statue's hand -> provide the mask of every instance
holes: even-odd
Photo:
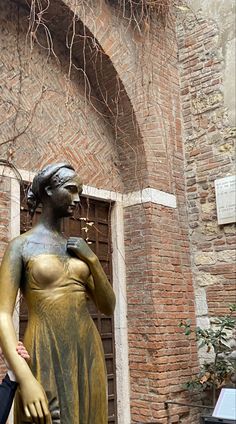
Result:
[[[70,237],[67,242],[67,249],[69,252],[73,252],[78,258],[82,260],[88,264],[92,262],[98,258],[90,248],[84,239],[75,237]]]
[[[24,381],[25,382],[20,383],[20,388],[25,415],[29,418],[34,422],[38,424],[52,424],[51,417],[48,407],[48,402],[44,391],[42,387],[33,376],[32,379]]]

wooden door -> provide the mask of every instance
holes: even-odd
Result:
[[[62,231],[66,237],[73,236],[82,236],[89,244],[91,248],[97,255],[110,282],[112,282],[111,255],[111,241],[110,220],[111,204],[103,201],[94,200],[81,196],[81,200],[80,205],[76,211],[73,218],[64,218]],[[101,336],[103,345],[107,370],[108,388],[108,407],[109,423],[117,424],[117,401],[116,396],[115,355],[114,332],[114,327],[113,318],[105,316],[98,311],[92,302],[89,302],[89,310]],[[25,199],[26,185],[21,189],[21,233],[29,230],[32,225],[28,212]],[[27,307],[22,297],[20,307],[20,338],[22,341],[27,322]],[[38,207],[33,220],[33,224],[38,221],[41,211]]]

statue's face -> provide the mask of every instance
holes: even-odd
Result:
[[[48,193],[52,207],[53,207],[58,217],[65,217],[72,216],[76,207],[80,200],[80,196],[82,192],[82,183],[80,179],[73,170],[66,169],[66,174],[64,169],[63,172],[63,177],[67,180],[58,186],[54,187],[52,183],[48,192]]]

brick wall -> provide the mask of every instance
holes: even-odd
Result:
[[[92,43],[83,50],[79,40],[74,51],[74,64],[78,67],[85,62],[80,56],[83,51],[87,64],[87,75],[90,81],[89,90],[85,76],[72,67],[71,82],[67,83],[69,56],[62,38],[70,14],[64,3],[73,8],[73,1],[57,2],[56,19],[52,20],[53,8],[47,11],[48,24],[53,31],[54,49],[60,61],[60,66],[53,57],[47,58],[47,52],[35,43],[31,55],[25,45],[25,36],[28,24],[26,9],[18,10],[16,4],[3,1],[0,6],[0,42],[2,47],[1,80],[3,96],[3,117],[1,128],[3,141],[23,132],[10,144],[5,144],[1,151],[1,155],[12,158],[17,167],[34,170],[49,162],[66,159],[74,164],[86,184],[110,190],[127,192],[147,187],[165,191],[177,196],[177,209],[158,206],[153,204],[136,205],[125,209],[125,238],[127,277],[127,294],[130,364],[132,423],[154,420],[166,424],[168,412],[170,423],[195,424],[197,413],[186,408],[172,406],[167,413],[163,403],[169,399],[189,399],[181,386],[197,368],[196,345],[184,337],[177,327],[181,319],[190,318],[194,321],[194,300],[192,287],[183,168],[183,154],[177,47],[173,29],[164,29],[159,25],[152,27],[147,35],[140,36],[126,21],[104,2],[76,11],[86,24],[86,35],[93,34]],[[39,33],[39,42],[45,42],[43,35]],[[15,108],[18,104],[19,110],[16,116]],[[96,47],[100,52],[96,57]]]
[[[146,204],[126,208],[125,215],[125,230],[127,273],[128,317],[129,346],[130,350],[131,401],[132,411],[132,422],[136,423],[154,421],[163,424],[168,422],[177,423],[181,422],[194,423],[197,418],[196,410],[189,411],[187,407],[170,407],[171,421],[168,421],[164,405],[165,400],[175,400],[189,401],[187,394],[183,393],[183,385],[197,369],[196,352],[196,347],[193,340],[190,344],[178,327],[179,321],[190,318],[194,321],[195,317],[192,284],[188,250],[186,242],[186,229],[183,220],[179,219],[177,211],[168,208]]]
[[[207,325],[209,317],[228,313],[228,305],[235,302],[236,297],[235,276],[235,253],[236,241],[234,224],[217,225],[216,206],[214,183],[215,179],[235,174],[235,131],[226,98],[226,84],[230,85],[233,74],[229,73],[224,76],[227,58],[230,54],[230,40],[233,33],[225,30],[231,28],[227,20],[233,19],[232,2],[223,2],[212,5],[209,1],[209,13],[218,13],[218,21],[209,18],[206,13],[193,9],[195,13],[191,12],[187,13],[178,28],[179,50],[179,58],[181,74],[181,89],[184,130],[185,162],[185,171],[187,190],[188,214],[192,256],[192,268],[193,272],[196,298],[196,307],[199,324]]]
[[[161,25],[154,25],[142,35],[130,25],[121,15],[117,16],[117,10],[108,6],[105,2],[101,2],[98,8],[97,4],[78,6],[76,10],[88,29],[96,38],[104,52],[104,56],[108,56],[121,83],[120,87],[121,97],[119,102],[119,96],[114,96],[114,87],[115,83],[112,76],[107,82],[104,70],[101,86],[104,86],[106,97],[112,99],[108,106],[112,109],[112,101],[121,113],[117,118],[124,136],[118,132],[116,140],[120,158],[121,171],[124,175],[124,190],[131,191],[150,186],[171,193],[175,192],[174,181],[176,177],[174,161],[182,161],[181,116],[179,93],[179,78],[177,56],[177,46],[173,27],[168,29],[163,29]],[[123,96],[125,90],[127,100],[133,109],[126,108]],[[73,3],[68,0],[64,4],[69,4],[71,8],[75,10]]]
[[[68,49],[55,36],[54,43],[54,49],[57,59],[51,54],[49,59],[46,50],[42,48],[35,42],[32,55],[25,40],[28,27],[28,11],[22,8],[18,9],[15,3],[2,1],[0,7],[0,16],[1,72],[0,76],[2,113],[4,118],[0,122],[1,137],[2,143],[18,135],[14,142],[1,147],[0,152],[2,157],[10,156],[17,167],[32,170],[40,169],[43,165],[60,160],[66,160],[72,163],[83,177],[83,182],[99,187],[104,186],[108,189],[122,191],[122,183],[117,165],[119,161],[117,155],[111,130],[103,116],[103,111],[96,100],[96,95],[91,87],[86,85],[82,74],[72,68],[71,82],[68,82],[68,68],[69,64]],[[39,31],[39,43],[46,45],[45,35]]]

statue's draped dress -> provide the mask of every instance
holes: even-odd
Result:
[[[100,336],[87,308],[86,282],[89,274],[89,268],[84,262],[66,255],[62,256],[40,253],[25,260],[25,276],[22,290],[28,306],[29,318],[24,343],[31,357],[30,367],[34,375],[42,385],[46,393],[53,424],[108,424],[107,411],[106,374],[103,349]],[[15,409],[15,424],[21,424],[29,422],[24,415],[19,391],[16,396]]]

